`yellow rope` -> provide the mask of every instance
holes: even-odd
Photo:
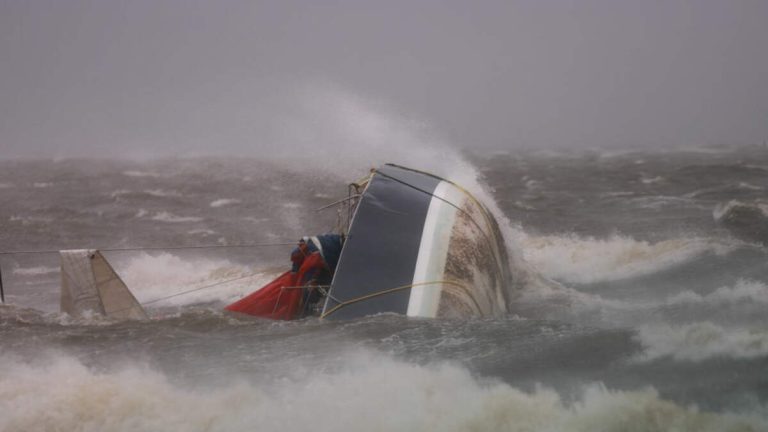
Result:
[[[320,318],[324,318],[345,306],[379,296],[415,287],[440,284],[452,285],[466,290],[465,286],[455,281],[447,280],[442,280],[436,281],[415,283],[387,289],[379,291],[342,302],[322,314]]]

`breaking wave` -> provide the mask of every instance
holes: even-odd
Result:
[[[734,200],[727,202],[728,203],[717,205],[713,211],[713,216],[716,221],[721,222],[728,219],[737,218],[741,216],[739,213],[744,212],[760,216],[764,218],[768,218],[768,202],[764,202],[760,200],[750,203]]]
[[[645,348],[642,360],[653,360],[664,357],[671,357],[676,360],[699,361],[719,357],[742,359],[760,358],[768,356],[768,329],[725,328],[710,322],[700,322],[682,325],[648,325],[640,327],[636,338]]]
[[[59,267],[54,267],[37,266],[33,267],[26,267],[16,268],[13,270],[13,274],[23,276],[35,276],[48,274],[55,273],[59,272]]]
[[[726,203],[717,205],[713,211],[713,216],[715,221],[729,229],[735,235],[748,241],[759,242],[768,245],[768,201],[759,199],[750,202],[746,202],[737,200],[732,200]]]
[[[141,171],[133,170],[129,170],[122,173],[126,177],[147,178],[158,178],[165,177],[166,175],[159,173]]]
[[[145,199],[149,197],[160,198],[174,197],[175,198],[184,196],[179,192],[174,190],[154,189],[150,189],[139,192],[126,189],[119,189],[110,193],[110,198],[119,198],[127,196],[139,199]]]
[[[688,262],[706,253],[726,254],[735,246],[700,238],[667,240],[654,243],[636,240],[628,236],[614,235],[605,239],[578,236],[573,234],[562,236],[526,236],[522,239],[525,258],[548,277],[564,282],[577,283],[590,283],[626,279],[650,274]]]
[[[229,303],[262,286],[275,276],[271,271],[259,271],[224,260],[213,260],[201,258],[193,259],[185,259],[169,253],[152,254],[141,253],[117,269],[123,280],[141,303],[216,284],[209,288],[205,288],[159,302],[158,306],[178,306],[210,302]]]
[[[203,217],[187,216],[178,216],[166,211],[162,211],[155,214],[151,219],[157,221],[171,223],[178,223],[199,222],[203,220]]]
[[[281,375],[275,384],[253,382],[244,377],[231,377],[231,385],[185,385],[145,365],[130,364],[101,371],[87,367],[73,357],[50,352],[31,362],[5,357],[0,372],[0,412],[0,431],[32,431],[63,430],[86,432],[152,430],[175,431],[283,431],[414,430],[465,431],[469,430],[540,431],[721,431],[728,430],[751,431],[766,430],[768,423],[757,414],[710,413],[662,399],[653,388],[631,391],[610,390],[598,383],[584,387],[576,402],[568,403],[555,391],[545,388],[524,392],[501,382],[475,378],[465,369],[448,364],[420,366],[397,361],[372,353],[344,353],[342,365],[335,370],[316,369],[314,373],[297,377],[274,371]]]
[[[210,203],[210,207],[216,208],[225,206],[230,205],[237,204],[241,203],[241,200],[232,198],[226,198],[222,199],[219,199],[215,200]]]
[[[768,286],[764,283],[757,281],[745,280],[743,279],[738,281],[734,287],[721,287],[711,293],[705,295],[701,295],[690,290],[687,290],[666,300],[667,305],[692,304],[699,304],[704,303],[712,305],[725,305],[740,302],[744,302],[768,304]]]

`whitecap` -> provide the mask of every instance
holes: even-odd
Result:
[[[659,183],[665,180],[662,176],[655,176],[657,177],[647,178],[645,177],[641,178],[641,182],[646,185]]]
[[[701,295],[692,291],[687,290],[667,299],[665,304],[670,305],[693,304],[725,305],[740,302],[754,302],[768,304],[768,286],[763,282],[747,280],[742,279],[737,282],[734,287],[721,287],[710,293],[705,295]]]
[[[53,217],[35,216],[27,216],[11,215],[8,220],[11,222],[20,222],[24,226],[32,225],[36,223],[41,224],[48,224],[54,221]]]
[[[573,234],[562,236],[525,236],[521,238],[524,257],[548,277],[561,281],[575,283],[590,283],[631,278],[653,273],[685,263],[705,253],[725,254],[733,250],[734,246],[702,238],[671,239],[654,243],[636,240],[628,236],[615,235],[608,238],[580,237]]]
[[[750,190],[763,190],[764,188],[760,186],[755,185],[745,182],[741,182],[737,185],[739,189]]]
[[[155,214],[151,219],[157,221],[171,223],[177,223],[198,222],[204,219],[200,217],[190,216],[178,216],[166,211],[162,211]]]
[[[127,359],[107,368],[90,367],[71,355],[49,352],[40,353],[32,362],[3,355],[0,376],[5,392],[0,401],[0,430],[69,430],[92,431],[166,430],[203,431],[263,430],[337,432],[341,430],[468,431],[500,430],[513,432],[532,431],[639,431],[680,430],[706,432],[729,430],[768,430],[766,419],[757,413],[711,413],[663,399],[655,389],[612,390],[599,383],[581,385],[571,403],[554,390],[539,386],[528,392],[502,382],[479,378],[463,367],[446,364],[415,365],[395,360],[376,352],[348,350],[339,354],[336,367],[330,369],[302,364],[298,359],[286,359],[293,372],[277,369],[282,379],[273,384],[257,384],[233,375],[227,385],[179,382],[143,363]],[[317,421],[326,417],[333,412],[333,421]]]
[[[266,222],[270,220],[270,218],[258,218],[250,216],[246,217],[244,217],[243,220],[246,221],[254,223],[261,223]]]
[[[747,210],[752,209],[759,210],[763,216],[768,218],[768,202],[759,200],[749,203],[737,200],[731,200],[726,203],[721,203],[715,206],[712,212],[713,217],[715,221],[720,222],[724,220],[724,218],[738,208],[742,208]]]
[[[42,275],[59,272],[59,267],[54,267],[36,266],[34,267],[20,268],[16,268],[13,270],[13,274],[24,276],[33,276]]]
[[[742,359],[758,358],[768,356],[768,329],[751,329],[722,327],[710,322],[700,322],[682,325],[674,325],[658,324],[641,326],[636,337],[645,349],[639,359],[647,361],[665,357],[670,357],[676,360],[699,361],[719,357]]]
[[[159,197],[180,197],[183,195],[179,192],[174,190],[152,189],[147,190],[142,191],[150,196]]]
[[[232,198],[221,198],[223,199],[218,199],[213,201],[210,203],[210,207],[216,208],[224,206],[232,205],[241,203],[241,200]]]
[[[129,170],[122,173],[124,176],[140,178],[147,177],[153,178],[164,177],[164,175],[158,173],[141,171],[133,170]]]
[[[114,199],[122,196],[127,195],[132,193],[132,191],[125,189],[119,189],[110,193],[110,197]]]
[[[116,269],[126,284],[141,302],[151,301],[181,293],[185,294],[173,297],[158,303],[160,305],[182,306],[203,302],[218,301],[224,303],[229,303],[253,291],[272,279],[273,274],[266,272],[260,272],[244,266],[234,264],[230,261],[200,258],[188,259],[168,253],[153,254],[141,253]],[[212,287],[200,289],[208,286]]]

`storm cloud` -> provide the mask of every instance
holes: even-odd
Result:
[[[768,136],[768,2],[762,1],[361,1],[48,1],[0,0],[0,157],[33,156],[148,156],[178,154],[286,154],[313,146],[338,149],[359,144],[382,146],[394,140],[488,149],[602,147],[607,148],[670,147],[762,143]]]

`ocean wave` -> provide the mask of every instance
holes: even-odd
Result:
[[[174,190],[154,189],[143,190],[142,192],[139,192],[126,189],[120,189],[114,191],[110,193],[110,197],[114,199],[126,196],[133,196],[139,198],[153,197],[158,198],[175,197],[179,197],[184,196],[179,192]]]
[[[732,233],[736,236],[748,241],[768,244],[768,201],[759,199],[749,202],[734,200],[719,204],[715,207],[712,214],[715,221],[724,226]]]
[[[179,192],[174,190],[152,189],[147,190],[142,191],[148,195],[156,197],[180,197],[183,195]]]
[[[166,177],[168,176],[160,173],[142,171],[134,170],[130,170],[122,172],[123,175],[128,177],[145,178],[157,178]]]
[[[241,203],[241,200],[232,198],[222,198],[224,199],[219,199],[215,200],[210,203],[210,207],[216,208]]]
[[[11,183],[4,182],[0,182],[0,189],[8,189],[16,187]]]
[[[34,224],[49,224],[54,221],[54,217],[40,216],[27,216],[11,215],[8,220],[10,222],[20,222],[24,226],[28,226]]]
[[[193,235],[197,235],[208,236],[215,235],[218,233],[215,231],[210,229],[206,229],[205,228],[201,229],[196,229],[187,231],[187,234]]]
[[[59,272],[59,268],[55,267],[35,266],[36,267],[21,268],[17,268],[13,269],[13,274],[23,276],[35,276],[42,275]]]
[[[122,196],[131,194],[133,191],[125,189],[117,189],[119,190],[115,190],[110,193],[110,197],[114,199],[114,198],[118,198]]]
[[[737,194],[744,195],[744,192],[751,192],[763,190],[763,187],[744,182],[738,182],[714,187],[696,190],[685,195],[685,197],[692,198],[699,198],[704,196],[721,195],[725,195],[725,196]]]
[[[670,357],[676,360],[698,361],[720,357],[740,359],[747,359],[764,357],[768,356],[768,329],[726,328],[710,322],[699,322],[682,325],[671,325],[659,324],[642,326],[638,331],[637,339],[646,348],[640,359],[647,361],[665,357]]]
[[[162,211],[155,214],[151,219],[157,221],[171,223],[176,223],[199,222],[203,220],[203,217],[187,216],[178,216],[166,211]]]
[[[242,218],[242,220],[247,221],[253,223],[262,223],[271,220],[270,218],[257,218],[252,216],[249,216]]]
[[[522,239],[522,247],[525,258],[548,277],[564,282],[579,283],[590,283],[626,279],[650,274],[688,262],[705,253],[725,254],[732,250],[734,246],[702,238],[674,239],[653,243],[637,240],[626,236],[616,235],[603,239],[573,235],[557,236],[527,236]]]
[[[764,218],[768,218],[768,202],[758,200],[750,203],[737,200],[732,200],[723,204],[718,204],[713,211],[713,216],[716,221],[721,222],[729,219],[741,217],[735,212],[740,211],[753,213],[757,216],[761,216]]]
[[[169,253],[153,254],[141,253],[117,269],[123,280],[141,303],[188,291],[192,292],[165,300],[156,304],[164,306],[179,306],[209,302],[230,303],[262,286],[276,275],[269,272],[260,272],[244,266],[234,264],[226,260],[194,259],[185,259]],[[192,290],[214,285],[218,285],[196,291]]]
[[[653,388],[623,391],[611,390],[600,384],[585,385],[575,402],[567,402],[554,390],[542,388],[527,392],[497,381],[479,379],[463,368],[447,364],[421,366],[397,361],[375,353],[343,353],[338,371],[306,366],[297,369],[314,371],[299,378],[284,376],[274,385],[255,384],[241,377],[232,377],[229,385],[185,385],[142,363],[120,361],[121,366],[100,370],[88,367],[74,357],[48,352],[31,362],[7,356],[2,357],[0,396],[0,431],[68,430],[85,432],[150,430],[211,432],[245,430],[317,431],[398,430],[481,431],[490,430],[519,431],[658,431],[667,430],[704,432],[729,430],[750,431],[768,430],[768,423],[757,414],[710,413],[662,399]]]
[[[759,303],[768,304],[768,286],[764,282],[745,280],[743,279],[738,281],[734,287],[721,287],[714,291],[705,295],[701,295],[689,290],[685,291],[666,300],[666,305],[697,304],[724,305],[742,302]]]
[[[649,177],[642,176],[641,181],[642,183],[647,185],[652,184],[656,184],[665,181],[665,178],[661,176]]]
[[[660,195],[658,196],[646,196],[630,198],[629,199],[632,203],[642,208],[658,210],[668,207],[672,207],[677,208],[681,206],[690,206],[692,205],[701,208],[706,208],[687,197],[665,196]]]

